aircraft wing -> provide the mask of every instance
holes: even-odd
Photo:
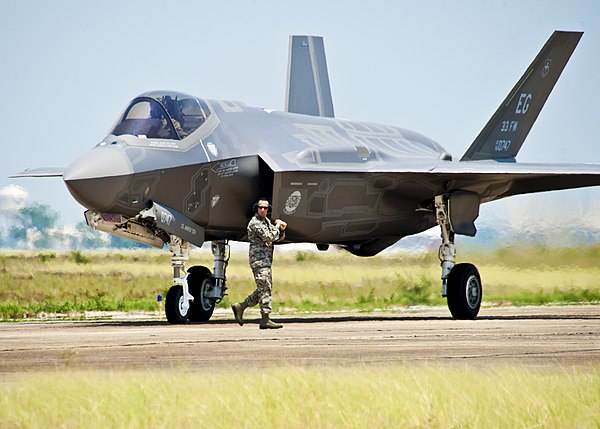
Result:
[[[473,191],[479,195],[482,202],[487,202],[511,196],[539,192],[569,189],[600,185],[600,164],[577,164],[481,163],[461,163],[435,166],[429,173],[435,177],[434,181],[443,180],[452,189],[457,189]]]
[[[65,168],[51,167],[49,168],[45,168],[27,169],[20,173],[8,177],[13,178],[40,177],[62,177],[65,170]]]
[[[396,183],[411,183],[411,194],[423,200],[439,195],[457,190],[469,191],[478,194],[481,202],[488,202],[515,195],[556,190],[572,189],[589,186],[600,186],[600,164],[587,164],[517,163],[490,161],[454,162],[439,160],[417,160],[388,159],[383,164],[376,161],[354,162],[323,162],[310,165],[294,165],[281,158],[277,161],[264,152],[259,155],[271,168],[275,174],[279,173],[292,181],[294,177],[306,177],[339,173],[347,177],[379,176],[388,178]]]

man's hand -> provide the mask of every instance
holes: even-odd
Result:
[[[275,222],[275,226],[281,230],[282,231],[284,231],[286,229],[287,225],[287,223],[279,219],[276,219]]]

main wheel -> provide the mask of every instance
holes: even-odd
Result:
[[[168,322],[172,324],[182,324],[188,322],[189,309],[185,310],[183,306],[184,301],[183,296],[183,287],[180,285],[174,285],[169,290],[166,297],[165,311]]]
[[[482,300],[482,284],[480,276],[476,267],[472,264],[465,263],[455,265],[452,269],[447,280],[447,304],[452,315],[455,319],[468,320],[475,319],[478,314]]]
[[[194,297],[194,301],[190,303],[191,305],[188,317],[190,321],[195,321],[199,322],[208,321],[211,317],[213,313],[216,301],[216,299],[206,297],[206,295],[214,286],[213,278],[209,269],[203,266],[195,266],[188,269],[188,284],[190,292]]]

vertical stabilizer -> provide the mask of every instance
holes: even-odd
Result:
[[[483,160],[514,161],[516,156],[533,125],[566,64],[578,43],[583,33],[575,32],[555,31],[529,67],[466,152],[460,161]]]
[[[323,38],[316,36],[296,36],[290,37],[285,111],[287,112],[326,117],[334,117],[334,113],[324,49]]]

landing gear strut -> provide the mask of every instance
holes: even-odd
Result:
[[[435,196],[436,220],[441,229],[442,244],[439,249],[439,255],[442,271],[442,296],[447,297],[447,303],[452,316],[456,319],[475,319],[480,309],[482,298],[482,282],[477,269],[474,265],[466,263],[454,265],[456,251],[454,242],[455,234],[450,223],[448,197],[444,195]]]
[[[202,266],[194,266],[185,271],[185,261],[189,260],[189,242],[171,234],[169,246],[172,254],[171,263],[174,272],[173,285],[167,293],[165,310],[168,322],[174,324],[181,324],[190,321],[208,321],[213,313],[215,305],[219,303],[225,295],[226,287],[226,269],[229,258],[229,246],[225,240],[213,241],[211,247],[214,258],[214,271],[211,275],[209,268]]]

